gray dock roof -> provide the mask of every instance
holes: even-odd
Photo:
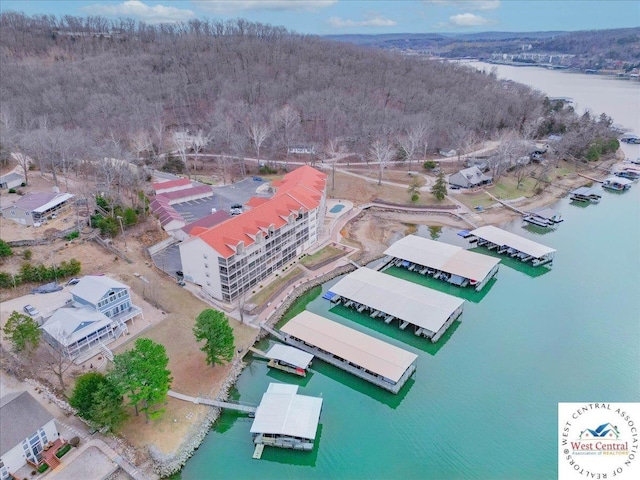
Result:
[[[391,245],[384,253],[393,257],[398,258],[427,267],[433,268],[442,271],[480,282],[489,274],[500,261],[493,257],[468,251],[460,247],[432,240],[414,235],[408,235]]]
[[[315,440],[323,399],[319,398],[301,395],[297,394],[298,386],[294,385],[271,383],[264,394],[255,414],[255,418],[250,429],[251,433],[259,433],[292,436]]]
[[[311,362],[314,356],[308,353],[293,347],[280,344],[274,344],[266,353],[266,358],[282,361],[299,368],[306,369]]]
[[[375,338],[308,311],[303,311],[282,327],[281,331],[351,362],[372,372],[395,382],[399,381],[404,373],[417,360],[417,355]]]
[[[527,254],[536,258],[540,258],[556,251],[556,250],[546,246],[525,238],[506,231],[491,225],[487,225],[476,229],[470,232],[472,235],[498,245],[510,247]]]
[[[439,331],[453,313],[463,304],[464,300],[390,275],[366,268],[361,268],[349,274],[333,286],[330,290],[340,296],[368,306],[407,322],[435,333]]]

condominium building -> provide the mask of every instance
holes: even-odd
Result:
[[[272,184],[277,190],[271,199],[253,198],[246,205],[249,210],[210,228],[197,227],[191,230],[189,239],[181,243],[179,247],[185,280],[199,285],[206,293],[219,300],[231,303],[245,293],[250,294],[253,286],[317,243],[324,220],[326,189],[326,174],[308,166],[302,166]]]

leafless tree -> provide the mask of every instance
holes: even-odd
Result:
[[[300,128],[300,116],[297,111],[287,104],[276,112],[274,115],[274,124],[281,135],[284,146],[288,156],[289,150]]]
[[[377,139],[372,145],[369,150],[369,157],[378,164],[378,185],[382,185],[382,178],[384,170],[393,157],[393,150],[391,144],[385,140]]]
[[[266,122],[256,121],[251,121],[247,127],[247,132],[249,139],[252,144],[256,154],[258,161],[260,160],[260,150],[263,144],[269,136],[271,132],[270,126]]]

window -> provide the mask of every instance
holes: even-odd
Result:
[[[203,257],[204,259],[208,259],[208,255],[205,253],[204,252]]]

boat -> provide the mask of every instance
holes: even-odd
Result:
[[[614,176],[612,176],[604,180],[602,187],[608,189],[616,191],[622,191],[630,189],[632,182],[631,180]]]
[[[620,171],[614,172],[614,175],[619,177],[628,179],[634,181],[639,179],[640,177],[640,173],[636,171],[632,170],[622,170],[624,171]]]

